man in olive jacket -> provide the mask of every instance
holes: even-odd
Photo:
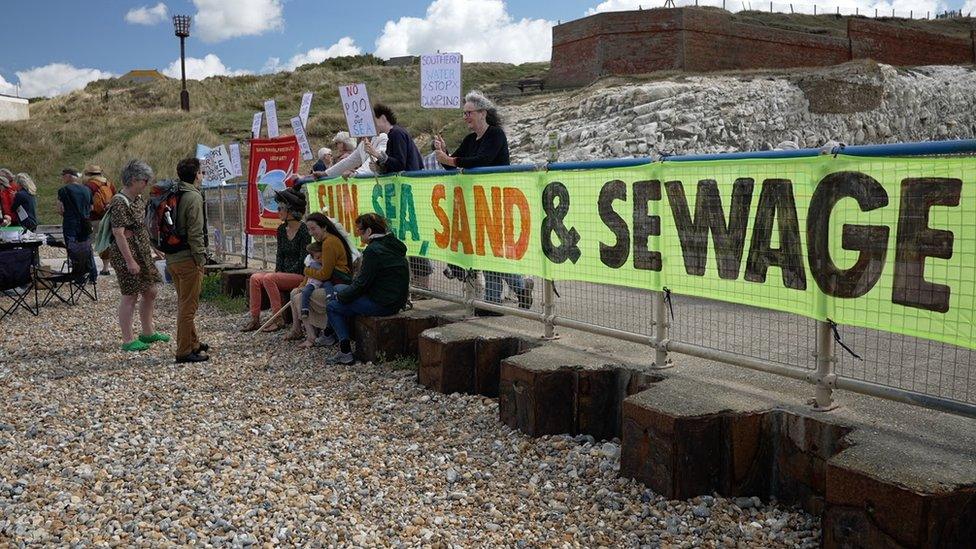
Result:
[[[397,313],[407,302],[409,290],[409,271],[406,256],[406,246],[390,232],[385,219],[377,214],[368,212],[355,220],[356,233],[368,243],[363,252],[362,263],[350,285],[336,285],[335,290],[335,300],[329,302],[327,306],[329,325],[326,335],[326,343],[333,344],[338,340],[341,351],[330,362],[348,364],[354,363],[349,336],[349,325],[355,316],[387,316]]]
[[[180,197],[176,212],[175,224],[178,234],[185,235],[186,245],[185,249],[167,254],[166,262],[176,290],[178,300],[177,311],[177,340],[176,363],[201,362],[209,360],[207,345],[200,342],[195,325],[195,314],[198,308],[206,259],[205,220],[203,196],[199,189],[203,179],[199,160],[195,158],[187,158],[180,161],[177,166],[177,173],[180,180],[179,187]]]

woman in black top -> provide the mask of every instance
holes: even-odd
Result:
[[[440,136],[435,136],[434,143],[437,159],[446,169],[506,166],[510,164],[509,148],[506,135],[500,124],[500,120],[495,105],[480,92],[472,91],[466,95],[462,113],[466,124],[473,131],[463,139],[461,144],[452,155],[447,155],[445,143]],[[485,271],[485,300],[494,303],[502,303],[502,281],[508,282],[518,299],[519,307],[526,309],[531,308],[533,282],[531,278],[525,279],[520,275]],[[445,273],[451,278],[461,279],[464,275],[459,267],[451,265]],[[479,309],[478,314],[487,315],[491,313]]]
[[[306,201],[304,195],[292,189],[276,192],[276,200],[282,224],[278,227],[276,241],[277,247],[275,273],[261,272],[252,274],[249,281],[250,322],[243,327],[241,331],[252,331],[260,327],[260,316],[262,297],[262,290],[268,294],[272,314],[282,308],[281,294],[287,295],[304,281],[304,260],[307,246],[311,241],[311,236],[306,226],[302,221],[306,207]],[[264,331],[274,331],[284,327],[284,322],[280,320],[269,326]]]

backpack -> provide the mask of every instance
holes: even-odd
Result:
[[[108,208],[110,202],[115,193],[112,184],[107,181],[99,181],[94,179],[89,179],[89,188],[92,192],[92,207],[90,220],[98,220],[103,218]]]
[[[179,189],[179,183],[168,180],[155,183],[150,192],[150,198],[146,207],[146,227],[150,237],[151,246],[164,253],[172,253],[190,249],[185,234],[181,234],[176,224],[177,210],[182,193]]]
[[[111,226],[111,218],[103,216],[99,224],[94,241],[94,253],[100,254],[111,246],[115,241]],[[129,206],[130,202],[123,193],[119,193],[126,205]],[[107,214],[110,209],[110,204],[105,213]]]

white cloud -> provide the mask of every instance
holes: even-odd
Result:
[[[18,91],[16,85],[8,82],[0,74],[0,94],[12,95],[16,95]]]
[[[193,18],[194,31],[203,41],[213,43],[237,37],[260,35],[273,30],[282,30],[284,25],[282,0],[192,0],[198,11]]]
[[[47,65],[16,72],[20,87],[19,94],[23,97],[49,97],[64,94],[84,87],[90,82],[97,80],[111,78],[115,76],[111,73],[91,68],[77,68],[67,63],[52,63]],[[0,77],[0,93],[13,94],[17,92],[17,86]]]
[[[434,0],[427,9],[425,18],[403,17],[396,21],[388,21],[376,43],[375,56],[386,58],[405,55],[416,55],[438,51],[463,53],[465,61],[494,61],[515,63],[549,60],[551,52],[551,29],[553,22],[542,19],[527,19],[515,20],[508,14],[505,2],[501,0]]]
[[[334,44],[326,48],[319,47],[313,48],[303,53],[297,54],[292,57],[285,63],[281,63],[280,59],[276,57],[269,58],[265,65],[263,70],[270,72],[291,71],[302,65],[312,63],[320,63],[326,59],[345,56],[359,55],[363,53],[361,48],[357,46],[352,38],[348,37],[343,37]]]
[[[154,25],[162,22],[166,20],[168,15],[167,6],[161,2],[152,7],[144,6],[132,9],[127,12],[125,16],[125,21],[132,24],[149,25]]]
[[[211,76],[218,76],[222,75],[231,76],[236,76],[250,74],[252,72],[245,70],[233,70],[226,67],[217,55],[211,53],[202,58],[186,57],[186,75],[187,79],[196,80],[201,80]],[[162,70],[163,74],[172,78],[181,78],[181,72],[180,60],[176,59],[169,66]]]
[[[962,13],[967,16],[971,13],[976,11],[976,0],[969,0],[964,3],[961,9]]]

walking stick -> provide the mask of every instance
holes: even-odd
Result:
[[[266,327],[270,325],[276,320],[281,317],[285,310],[291,306],[290,302],[285,305],[267,320],[256,332],[263,332]]]

